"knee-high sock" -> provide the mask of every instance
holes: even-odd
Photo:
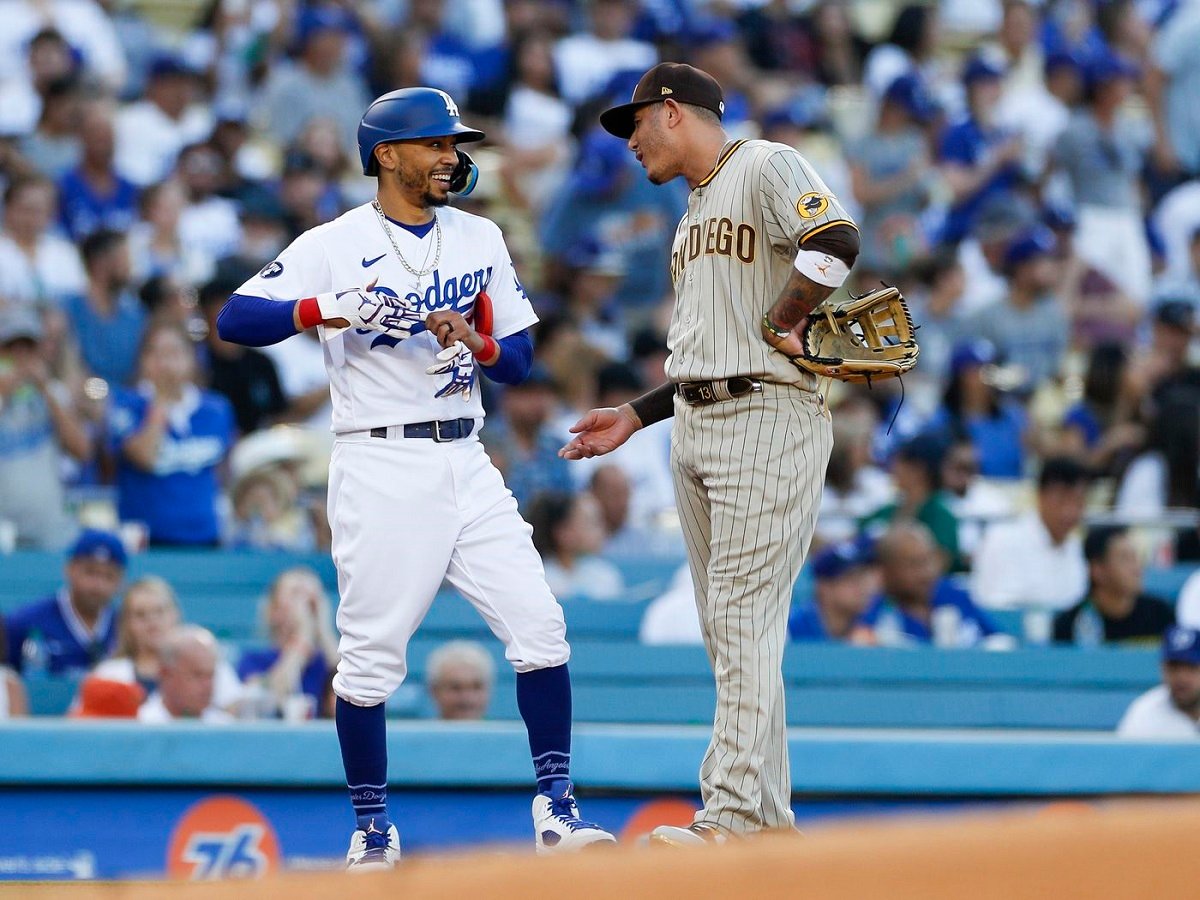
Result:
[[[350,797],[359,825],[365,828],[370,818],[386,820],[387,761],[385,708],[383,704],[366,707],[353,705],[339,697],[336,701],[335,720]]]
[[[570,748],[572,713],[570,676],[566,664],[517,674],[516,685],[518,708],[527,728],[531,753],[539,791],[549,791],[556,780],[570,778]]]

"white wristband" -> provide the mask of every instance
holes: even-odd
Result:
[[[840,287],[849,275],[849,268],[843,260],[824,252],[800,249],[793,264],[796,270],[813,281],[828,287],[835,288]]]

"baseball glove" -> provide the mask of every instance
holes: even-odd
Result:
[[[827,302],[812,313],[800,333],[805,351],[789,358],[794,365],[819,377],[828,377],[848,382],[868,382],[895,377],[908,372],[916,362],[919,351],[914,335],[915,329],[904,297],[896,287],[885,285],[878,289],[834,303]]]

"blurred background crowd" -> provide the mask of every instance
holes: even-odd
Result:
[[[418,83],[446,89],[488,140],[472,152],[482,172],[478,189],[456,204],[499,222],[540,320],[532,379],[504,390],[485,380],[485,442],[534,529],[552,587],[564,600],[643,601],[622,579],[621,559],[650,555],[683,559],[668,467],[669,422],[646,429],[610,458],[569,464],[555,456],[570,424],[591,405],[617,405],[662,382],[672,293],[666,259],[687,186],[652,187],[621,142],[598,129],[597,111],[627,98],[641,73],[659,59],[693,62],[723,83],[729,133],[787,142],[804,153],[861,226],[863,246],[850,288],[897,283],[913,303],[922,351],[918,368],[901,382],[830,388],[835,440],[810,569],[792,623],[794,637],[999,646],[1014,638],[988,611],[1031,610],[1015,638],[1034,641],[1157,640],[1174,620],[1200,626],[1200,580],[1185,586],[1178,603],[1146,593],[1143,572],[1199,559],[1200,374],[1194,342],[1200,293],[1200,3],[1193,0],[845,0],[313,0],[0,0],[0,550],[72,548],[68,571],[93,551],[74,542],[83,525],[119,535],[124,549],[193,546],[303,552],[327,549],[328,382],[315,334],[256,351],[220,341],[213,322],[227,296],[299,234],[374,195],[355,163],[355,126],[371,97]],[[648,609],[642,635],[648,642],[698,641],[686,569]],[[322,607],[285,670],[291,684],[307,677],[315,709],[335,645]],[[146,672],[128,641],[139,598],[172,608],[169,584],[126,584],[120,634],[136,673]],[[166,660],[194,657],[212,636],[174,633]],[[9,664],[19,666],[27,645],[9,617]],[[75,631],[93,642],[107,620],[97,611]],[[276,671],[285,638],[259,671]]]

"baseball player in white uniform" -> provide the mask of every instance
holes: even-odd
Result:
[[[667,384],[622,407],[592,410],[571,429],[577,435],[560,453],[573,460],[611,452],[641,427],[674,415],[671,455],[676,494],[706,647],[716,675],[717,701],[713,735],[700,772],[703,807],[688,828],[662,826],[652,831],[651,842],[676,845],[722,842],[729,836],[794,827],[781,668],[791,591],[813,534],[832,439],[830,421],[812,376],[789,361],[803,349],[797,332],[809,314],[843,282],[858,253],[858,231],[827,187],[794,147],[758,140],[730,141],[721,126],[722,88],[706,73],[687,65],[662,63],[643,75],[629,103],[603,112],[601,124],[625,140],[656,185],[683,175],[691,188],[687,212],[677,227],[670,266],[677,297],[668,336]]]
[[[536,847],[541,853],[612,842],[613,835],[579,817],[570,779],[571,694],[564,620],[514,499],[477,439],[484,412],[474,385],[478,371],[499,382],[516,383],[527,377],[533,352],[527,329],[537,321],[496,224],[446,205],[452,193],[470,191],[478,170],[457,145],[484,137],[461,123],[456,105],[446,93],[428,88],[409,88],[383,95],[367,108],[357,134],[365,174],[378,177],[377,198],[303,234],[231,297],[217,321],[223,339],[250,345],[271,344],[311,327],[320,332],[331,385],[335,442],[330,465],[328,506],[339,585],[340,659],[334,681],[337,728],[356,822],[347,862],[352,868],[391,867],[400,857],[399,835],[387,815],[385,702],[406,677],[406,648],[445,578],[474,605],[505,645],[507,658],[517,672],[517,703],[527,726],[538,789],[533,805]]]

